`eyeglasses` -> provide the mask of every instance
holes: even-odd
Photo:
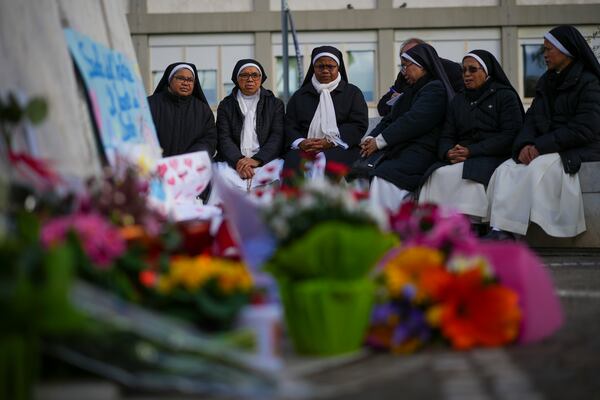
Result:
[[[335,70],[338,66],[334,64],[315,64],[314,67],[315,70],[317,70],[321,71],[326,69],[330,71],[331,71]]]
[[[238,77],[244,80],[257,80],[262,76],[258,73],[242,73],[238,75]]]
[[[412,65],[414,65],[414,63],[410,62],[405,63],[407,64],[401,64],[400,66],[400,70],[402,73],[406,72],[407,68],[411,66]]]
[[[473,74],[477,72],[479,70],[484,70],[482,67],[470,66],[466,67],[463,67],[462,72],[463,70],[463,74],[465,74],[468,72],[471,74]]]
[[[184,83],[182,82],[190,83],[190,84],[194,82],[195,79],[190,77],[191,78],[187,78],[182,76],[175,76],[174,79],[176,79],[178,81]]]

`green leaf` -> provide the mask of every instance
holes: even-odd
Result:
[[[48,104],[44,98],[36,97],[31,100],[28,104],[25,110],[25,114],[28,119],[34,124],[38,124],[42,122],[46,117],[48,113]]]

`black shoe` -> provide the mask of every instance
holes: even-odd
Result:
[[[507,231],[497,230],[492,230],[486,235],[482,238],[483,240],[500,241],[514,241],[517,239],[516,238],[513,233]]]
[[[484,238],[489,232],[489,227],[487,224],[479,223],[471,223],[471,230],[476,237],[480,238]]]

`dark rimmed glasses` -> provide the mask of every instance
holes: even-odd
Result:
[[[240,73],[238,77],[242,79],[247,81],[249,80],[253,80],[253,81],[257,80],[262,76],[258,73]]]

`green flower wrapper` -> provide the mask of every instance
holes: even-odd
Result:
[[[361,346],[368,325],[374,297],[375,285],[367,276],[376,263],[397,241],[393,236],[382,233],[376,226],[349,224],[336,221],[319,224],[302,237],[279,249],[266,267],[277,278],[288,330],[297,352],[302,354],[319,355],[332,355],[346,353],[358,350]]]
[[[364,278],[356,280],[333,280],[319,279],[293,283],[285,280],[279,280],[281,300],[285,310],[285,320],[296,351],[301,354],[316,355],[333,355],[347,353],[358,350],[362,345],[365,333],[368,326],[374,297],[375,285],[370,279]]]
[[[336,221],[319,224],[302,237],[279,249],[267,264],[267,270],[278,279],[283,278],[292,281],[311,279],[322,279],[353,280],[365,277],[384,253],[398,242],[392,235],[384,234],[375,225],[354,225]]]

